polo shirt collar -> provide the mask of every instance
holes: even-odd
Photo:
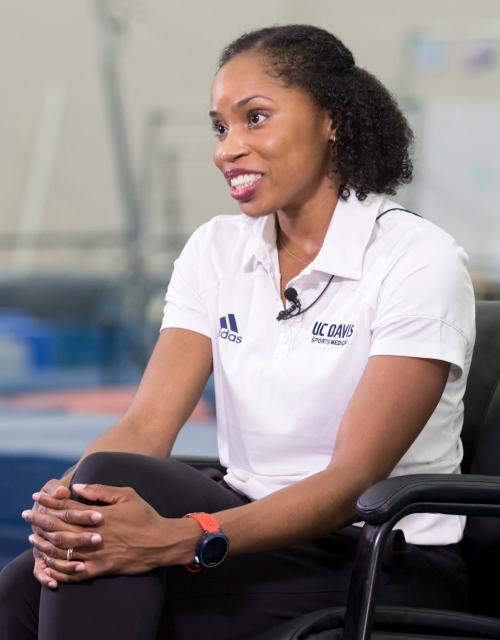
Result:
[[[321,249],[315,259],[310,264],[307,270],[313,270],[325,272],[329,274],[356,280],[361,279],[364,255],[375,225],[376,218],[381,208],[383,197],[377,194],[369,194],[364,201],[359,201],[353,192],[347,201],[339,199]]]
[[[269,214],[249,221],[251,224],[250,236],[244,251],[242,264],[244,269],[251,269],[256,263],[260,263],[266,266],[270,265],[272,261],[272,254],[276,247],[276,221],[275,214]]]
[[[304,269],[304,273],[319,271],[338,276],[356,280],[361,278],[364,254],[373,231],[376,218],[381,208],[383,197],[377,194],[369,194],[364,201],[359,201],[353,191],[347,201],[339,198],[321,249],[315,259]],[[274,213],[252,220],[251,233],[243,257],[243,268],[247,269],[257,262],[268,265],[272,262],[272,254],[276,247],[276,221]]]

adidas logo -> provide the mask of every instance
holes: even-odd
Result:
[[[220,328],[219,333],[219,337],[236,343],[241,343],[243,337],[238,333],[238,329],[235,316],[234,314],[228,314],[226,318],[226,316],[219,318]]]

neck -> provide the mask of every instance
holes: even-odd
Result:
[[[313,260],[321,248],[338,200],[337,192],[331,189],[327,193],[297,210],[282,209],[277,212],[277,222],[280,242],[282,246],[290,249],[306,260]]]

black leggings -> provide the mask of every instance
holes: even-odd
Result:
[[[62,584],[54,591],[40,586],[33,576],[33,559],[31,549],[18,557],[0,572],[0,639],[5,640],[111,640],[191,640],[201,635],[206,640],[255,640],[265,630],[307,612],[345,603],[359,529],[351,526],[316,540],[279,550],[228,557],[220,567],[194,574],[177,565],[134,576],[108,576],[79,583]],[[72,482],[131,486],[164,517],[180,517],[191,511],[213,512],[246,504],[250,501],[223,482],[174,459],[160,459],[124,453],[96,453],[83,459]],[[456,544],[440,547],[410,545],[395,534],[386,551],[377,601],[381,604],[406,604],[462,610],[465,604],[465,568]]]

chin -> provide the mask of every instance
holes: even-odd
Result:
[[[275,212],[277,208],[273,207],[268,207],[258,206],[250,200],[246,202],[238,202],[240,212],[250,217],[254,218],[265,216]]]

